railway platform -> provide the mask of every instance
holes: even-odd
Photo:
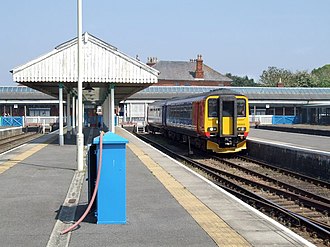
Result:
[[[259,125],[258,127],[259,129],[270,130],[286,132],[295,133],[306,134],[313,135],[330,136],[330,126],[328,125],[319,125],[299,124],[278,124],[274,125]]]
[[[274,221],[222,190],[216,187],[192,171],[143,142],[121,128],[116,128],[116,133],[129,140],[127,147],[127,223],[122,225],[97,225],[92,214],[88,215],[78,228],[66,235],[60,235],[56,225],[61,220],[65,227],[71,225],[64,219],[63,212],[68,202],[76,205],[71,213],[72,219],[77,220],[87,207],[87,181],[83,178],[80,183],[75,183],[76,169],[75,152],[76,154],[75,138],[65,139],[65,146],[59,146],[56,135],[48,134],[9,153],[1,154],[0,175],[0,216],[1,220],[0,231],[1,246],[164,246],[314,246],[308,242]],[[90,128],[84,130],[87,144],[98,132]],[[70,192],[71,186],[75,187],[80,196]],[[77,196],[76,202],[71,198]]]
[[[248,154],[252,157],[280,167],[295,171],[305,175],[321,179],[330,183],[330,148],[329,144],[330,140],[330,136],[319,134],[306,134],[308,133],[317,131],[318,129],[322,129],[323,133],[327,132],[330,133],[330,126],[304,125],[299,125],[300,130],[304,133],[296,133],[287,129],[292,128],[293,130],[296,126],[286,126],[287,131],[282,131],[281,128],[267,129],[255,129],[251,128],[248,138]]]
[[[308,125],[276,125],[272,126],[264,126],[261,128],[251,128],[248,136],[248,140],[255,141],[260,141],[262,140],[268,143],[277,144],[285,146],[285,145],[303,149],[308,149],[312,151],[330,153],[330,147],[328,144],[330,140],[330,126]],[[318,130],[323,131],[315,134]],[[299,132],[296,131],[298,128]]]

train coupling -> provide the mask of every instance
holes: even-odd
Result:
[[[219,142],[219,146],[222,147],[237,147],[237,139],[232,137],[223,137],[225,138],[221,138]]]

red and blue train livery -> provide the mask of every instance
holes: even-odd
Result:
[[[246,96],[236,93],[228,89],[218,89],[207,93],[183,97],[179,97],[161,101],[157,101],[148,105],[148,130],[152,132],[160,132],[172,139],[185,142],[189,140],[191,144],[203,150],[219,153],[229,153],[238,152],[246,149],[246,141],[249,131],[249,109],[248,100]]]

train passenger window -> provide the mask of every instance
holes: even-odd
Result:
[[[218,117],[218,100],[216,99],[209,99],[208,102],[208,117]]]
[[[237,116],[240,117],[245,117],[246,115],[246,103],[244,99],[238,99],[237,102]]]

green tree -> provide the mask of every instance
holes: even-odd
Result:
[[[263,71],[261,76],[260,77],[259,82],[264,85],[262,86],[275,87],[280,81],[285,85],[283,86],[288,86],[291,84],[292,84],[293,75],[291,71],[281,68],[273,67],[275,66],[271,66],[267,68],[269,69]]]
[[[312,70],[311,74],[313,78],[316,82],[316,84],[320,87],[330,87],[330,63],[319,68]]]
[[[317,87],[318,85],[317,80],[310,74],[306,71],[297,71],[297,72],[293,74],[289,85],[286,86],[293,87]]]
[[[251,78],[248,78],[248,76],[243,76],[243,77],[232,75],[231,73],[227,73],[226,76],[233,80],[231,84],[233,86],[250,87],[255,87],[259,85],[253,81],[255,80]]]

